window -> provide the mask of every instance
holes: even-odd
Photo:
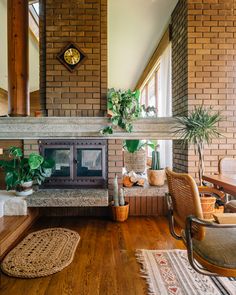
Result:
[[[37,1],[35,1],[29,4],[29,24],[30,30],[34,36],[37,40],[38,42],[39,40],[39,2]]]
[[[171,70],[171,43],[169,43],[165,49],[158,58],[157,62],[150,71],[146,78],[146,79],[140,88],[141,92],[141,104],[146,107],[154,107],[156,111],[158,117],[172,117],[172,105]],[[161,167],[172,167],[172,140],[158,140],[159,148],[161,155]],[[151,158],[152,151],[148,146],[147,151],[147,156]]]
[[[160,69],[160,65],[158,64],[154,71],[145,83],[143,87],[141,87],[141,104],[144,105],[146,106],[144,107],[154,107],[156,111],[157,114],[158,110],[158,103],[159,91],[160,91],[159,87]]]

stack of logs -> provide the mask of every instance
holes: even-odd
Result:
[[[143,187],[145,183],[146,179],[146,178],[137,174],[133,171],[129,172],[129,173],[124,175],[123,178],[123,186],[127,187],[131,187],[135,185],[140,186],[142,186]]]

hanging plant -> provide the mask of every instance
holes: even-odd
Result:
[[[108,113],[110,116],[108,119],[111,124],[101,130],[101,134],[112,134],[115,128],[119,127],[128,132],[132,132],[133,128],[133,123],[136,119],[140,117],[141,113],[141,107],[139,99],[141,91],[137,90],[133,92],[130,90],[123,91],[121,90],[116,90],[113,88],[108,91],[108,104],[107,102],[108,109]]]

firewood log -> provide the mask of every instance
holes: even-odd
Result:
[[[126,187],[131,187],[135,184],[134,183],[130,181],[130,177],[128,176],[124,176],[123,179],[123,185]]]

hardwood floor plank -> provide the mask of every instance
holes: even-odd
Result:
[[[65,227],[76,231],[80,234],[81,239],[73,261],[69,266],[60,272],[44,278],[34,279],[18,279],[9,277],[1,273],[0,295],[5,295],[111,295],[143,295],[147,294],[147,288],[145,280],[140,276],[140,266],[135,257],[135,251],[138,249],[161,249],[184,248],[182,242],[177,241],[172,238],[169,233],[167,221],[165,217],[130,217],[126,223],[118,223],[105,219],[69,217],[53,217],[47,218],[43,217],[31,228],[29,232],[50,227]]]

